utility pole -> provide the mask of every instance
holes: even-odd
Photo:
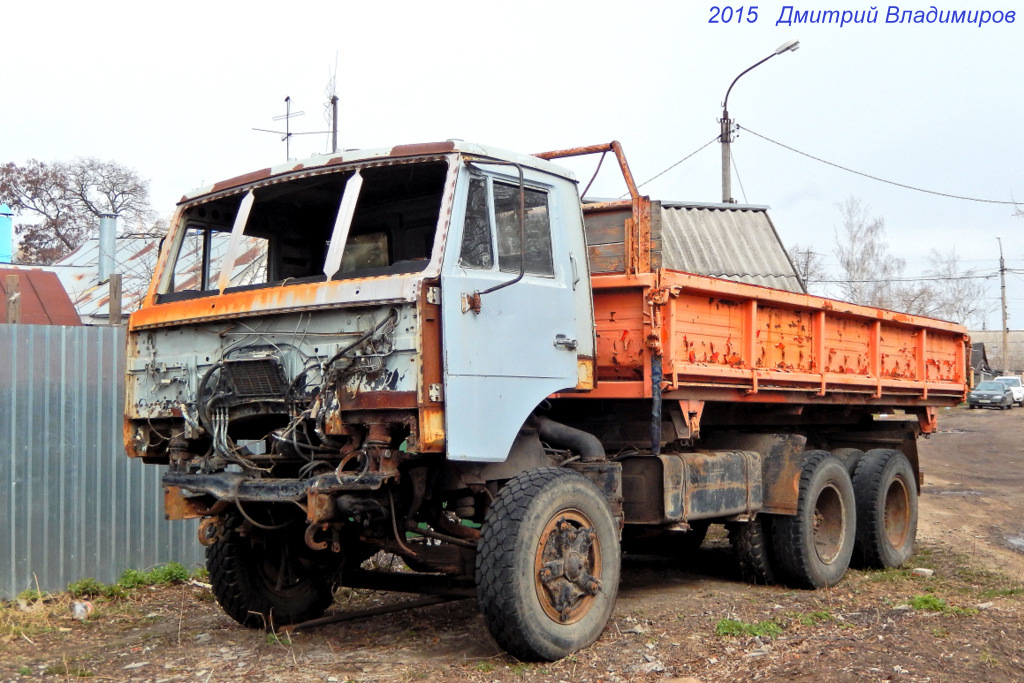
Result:
[[[773,53],[764,58],[742,72],[732,81],[726,93],[723,103],[722,117],[719,121],[721,125],[719,140],[721,144],[722,158],[722,203],[735,203],[731,195],[731,170],[730,166],[733,120],[729,117],[728,108],[728,99],[733,87],[742,76],[775,56],[798,49],[800,41],[792,40],[782,45]]]
[[[1001,371],[1003,375],[1010,371],[1007,366],[1008,358],[1008,333],[1005,272],[1005,266],[1001,238],[997,236],[1000,254],[999,266],[1001,289],[1002,336],[1002,350]]]
[[[733,122],[728,116],[728,110],[723,108],[723,116],[720,120],[721,128],[720,137],[722,160],[721,164],[722,174],[722,203],[733,203],[731,192],[731,167],[730,160],[731,154],[732,128]]]

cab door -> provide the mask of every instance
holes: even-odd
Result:
[[[576,264],[585,254],[571,256],[564,229],[564,211],[553,179],[529,168],[482,163],[462,168],[441,278],[442,324],[444,351],[444,391],[447,455],[454,460],[502,462],[507,456],[517,433],[534,408],[550,394],[577,385],[577,330],[573,288],[581,281]],[[520,192],[524,209],[524,235],[520,236]]]

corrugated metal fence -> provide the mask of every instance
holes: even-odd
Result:
[[[119,327],[76,327],[0,324],[0,598],[9,598],[37,585],[43,590],[61,590],[70,582],[89,576],[111,583],[127,568],[144,568],[175,560],[188,566],[201,560],[195,522],[168,522],[164,519],[160,478],[163,468],[127,459],[122,444],[125,331]]]

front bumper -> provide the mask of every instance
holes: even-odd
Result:
[[[162,476],[162,482],[165,487],[174,487],[196,494],[211,496],[219,500],[270,503],[303,501],[310,495],[350,492],[362,492],[379,490],[386,480],[395,474],[380,472],[371,472],[339,475],[335,474],[321,475],[307,479],[257,479],[237,473],[223,472],[212,474],[186,473],[169,471]]]

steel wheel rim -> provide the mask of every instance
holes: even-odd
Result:
[[[309,568],[301,561],[285,543],[264,546],[257,567],[258,576],[264,587],[268,592],[283,598],[289,597],[297,591],[301,591],[310,578]],[[277,553],[271,552],[273,548]]]
[[[897,476],[890,483],[886,491],[884,503],[884,531],[886,539],[892,547],[897,548],[902,547],[909,536],[910,524],[910,511],[909,492],[902,477]]]
[[[835,486],[831,484],[822,489],[815,502],[813,514],[813,538],[815,551],[820,561],[826,565],[834,563],[843,549],[846,535],[845,508],[841,494]]]
[[[586,514],[577,509],[560,510],[550,518],[540,535],[535,556],[533,576],[537,598],[546,616],[558,624],[565,625],[576,623],[585,617],[592,608],[601,585],[602,567],[600,539],[594,531],[594,524]]]

